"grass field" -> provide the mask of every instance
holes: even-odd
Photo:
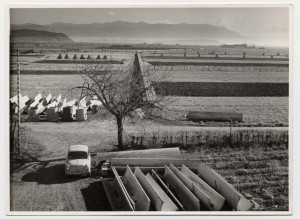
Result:
[[[148,55],[156,55],[160,56],[161,53],[168,54],[176,56],[183,56],[184,52],[187,52],[187,56],[191,55],[195,55],[196,56],[198,51],[201,54],[208,54],[213,52],[219,54],[224,54],[225,52],[229,55],[242,55],[245,51],[247,55],[256,56],[261,56],[264,52],[266,56],[273,55],[277,55],[275,54],[279,53],[282,55],[289,54],[289,49],[287,48],[234,48],[228,48],[217,46],[201,46],[197,48],[183,49],[175,49],[163,51],[147,51],[143,52],[143,54]]]
[[[163,81],[178,82],[255,82],[262,83],[260,82],[279,83],[287,83],[289,80],[289,72],[244,72],[240,71],[236,72],[220,71],[200,71],[184,70],[186,71],[180,70],[182,71],[166,71],[161,71],[161,74],[166,74],[167,76]]]
[[[243,113],[244,117],[244,121],[248,123],[288,123],[288,97],[172,97],[172,101],[173,101],[169,107],[172,110],[178,113],[178,116],[182,116],[188,111],[228,111],[240,113]]]
[[[213,59],[215,58],[207,59],[185,59],[184,57],[180,58],[167,57],[165,58],[158,57],[148,58],[147,57],[143,59],[143,60],[150,63],[156,63],[156,65],[164,65],[164,63],[168,63],[168,65],[173,64],[171,65],[176,65],[176,63],[185,64],[189,64],[200,65],[204,63],[209,63],[210,65],[215,64],[224,65],[233,64],[237,66],[245,66],[250,65],[257,66],[270,64],[277,65],[288,65],[288,60],[274,59],[270,60],[272,59],[267,60],[263,59],[254,60],[242,59],[237,60],[229,59],[221,60],[223,59]]]
[[[261,146],[257,145],[242,147],[244,146],[231,148],[229,147],[218,147],[220,148],[205,147],[201,148],[197,147],[194,148],[194,153],[200,153],[199,158],[222,176],[248,199],[250,199],[254,205],[254,210],[284,211],[288,210],[289,202],[288,197],[289,189],[288,172],[289,168],[288,161],[287,145],[273,145],[269,145]]]
[[[100,53],[92,52],[88,53],[84,52],[74,53],[68,53],[70,60],[58,60],[56,59],[59,53],[55,53],[49,52],[51,53],[45,53],[45,56],[40,57],[30,56],[22,56],[18,59],[22,62],[26,63],[25,65],[21,65],[21,71],[32,71],[36,74],[37,71],[50,71],[48,72],[55,71],[71,71],[68,73],[72,73],[74,71],[78,71],[83,69],[85,65],[79,62],[80,60],[73,62],[72,58],[76,54],[78,59],[82,53],[86,59],[89,54],[93,58],[92,62],[96,60],[97,55],[100,55],[102,61],[103,56],[106,55],[109,59],[118,60],[128,60],[132,58],[132,54],[115,54],[108,52],[109,53],[98,52]],[[11,56],[11,62],[16,63],[16,56]],[[12,65],[10,69],[16,71],[16,65]],[[119,66],[119,64],[113,64],[110,66]],[[66,53],[61,53],[64,58]],[[55,63],[59,61],[59,64]],[[71,63],[65,63],[69,61]],[[91,64],[94,65],[99,65],[97,64]]]

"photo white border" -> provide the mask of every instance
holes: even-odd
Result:
[[[225,3],[217,4],[205,3],[199,2],[199,4],[188,4],[184,3],[180,4],[165,4],[161,5],[157,4],[129,4],[124,5],[120,4],[116,5],[100,4],[88,4],[90,3],[82,4],[48,4],[50,3],[42,4],[12,4],[6,5],[6,19],[5,42],[6,53],[5,54],[5,86],[5,92],[6,102],[5,102],[6,116],[9,110],[9,104],[7,104],[9,99],[9,52],[9,14],[8,12],[9,8],[58,8],[62,7],[67,8],[93,8],[97,7],[104,8],[143,8],[147,7],[156,8],[163,8],[202,7],[254,7],[277,7],[288,6],[290,9],[290,43],[289,41],[290,55],[289,90],[290,91],[289,96],[289,151],[289,211],[273,212],[266,211],[232,212],[174,212],[176,213],[170,212],[165,213],[163,212],[136,212],[132,213],[128,212],[83,212],[47,211],[39,212],[37,211],[33,212],[9,211],[10,198],[9,194],[10,188],[9,163],[9,156],[5,156],[6,160],[6,202],[6,214],[9,215],[102,215],[175,215],[179,215],[183,216],[188,215],[195,215],[199,216],[208,215],[291,215],[293,208],[293,170],[293,140],[293,104],[292,106],[293,98],[293,66],[293,56],[294,52],[293,47],[293,9],[291,5],[284,2],[281,2],[284,4],[265,3],[265,1],[258,1],[263,3],[261,4],[242,4],[238,3],[230,4]],[[9,154],[9,140],[8,136],[9,126],[9,118],[5,116],[5,130],[6,134],[5,143],[5,155]]]

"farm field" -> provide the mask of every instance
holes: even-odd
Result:
[[[150,74],[161,74],[166,76],[162,81],[177,82],[255,82],[259,83],[263,82],[272,83],[287,83],[289,80],[289,72],[245,72],[239,71],[235,72],[225,71],[211,71],[189,70],[180,70],[176,71],[166,70],[149,70]],[[33,63],[31,64],[22,66],[22,74],[40,74],[42,75],[47,74],[80,74],[80,70],[84,69],[85,65],[83,64],[49,64]],[[121,67],[118,65],[111,65],[111,67],[116,68]],[[13,69],[13,73],[17,73],[15,69]]]
[[[209,97],[272,97],[284,97],[289,95],[289,83],[262,83],[228,82],[157,82],[156,85],[156,90],[157,94],[163,95],[178,96],[191,96],[196,97],[200,96]]]
[[[83,70],[86,66],[86,65],[81,63],[71,64],[63,64],[45,63],[32,63],[28,65],[22,65],[21,68],[21,72],[24,72],[24,74],[46,74],[59,73],[64,70],[65,74],[69,74],[78,73],[78,72]],[[105,66],[107,66],[117,69],[121,66],[118,64],[110,64]],[[12,68],[12,72],[16,74],[17,73],[17,69],[16,68]],[[92,64],[89,66],[92,66],[96,67],[100,65],[96,64]]]
[[[187,49],[173,49],[162,51],[147,51],[143,52],[143,55],[147,56],[148,55],[153,55],[160,56],[162,52],[164,54],[169,54],[175,56],[183,56],[183,55],[185,51],[187,52],[187,56],[192,55],[197,55],[197,51],[201,54],[209,54],[213,52],[213,53],[220,54],[224,54],[225,52],[229,55],[239,55],[241,56],[245,51],[247,55],[256,56],[261,56],[264,52],[266,56],[269,55],[275,55],[278,53],[283,54],[281,55],[289,54],[289,49],[287,48],[269,48],[271,47],[263,48],[229,48],[217,46],[201,46],[197,48],[195,48],[195,47]]]
[[[266,60],[262,59],[258,60],[230,60],[224,60],[220,59],[220,60],[212,58],[208,60],[209,59],[189,59],[181,58],[183,59],[175,58],[177,59],[169,58],[163,59],[159,57],[155,58],[144,58],[143,60],[147,62],[168,63],[209,63],[221,63],[226,64],[228,63],[241,64],[241,63],[246,65],[249,64],[254,64],[252,65],[261,64],[270,64],[268,63],[277,64],[288,64],[288,61],[276,60]]]
[[[74,86],[78,86],[82,85],[83,81],[80,75],[22,75],[21,78],[21,91],[20,91],[22,95],[27,95],[31,98],[35,97],[36,95],[40,93],[44,96],[46,96],[51,93],[53,96],[61,94],[63,98],[67,98],[68,100],[72,99],[79,98],[80,91],[75,91],[71,92],[71,90]],[[17,75],[11,75],[11,82],[10,86],[11,90],[11,96],[16,95],[17,93]]]
[[[172,97],[171,99],[172,101],[169,107],[171,111],[177,112],[178,116],[182,116],[188,111],[228,111],[240,113],[243,113],[245,122],[250,123],[281,123],[288,124],[288,108],[289,106],[288,101],[289,101],[288,97]]]
[[[245,72],[239,71],[235,72],[223,71],[212,71],[186,70],[180,71],[157,71],[158,74],[166,74],[164,81],[175,82],[255,82],[259,83],[263,82],[276,83],[287,83],[289,80],[289,72]]]
[[[69,58],[69,60],[72,60],[73,56],[76,54],[78,58],[82,55],[83,55],[86,59],[89,54],[92,57],[90,58],[96,59],[96,58],[99,54],[102,60],[104,55],[105,55],[110,59],[115,59],[120,60],[118,59],[123,59],[127,60],[131,58],[133,53],[116,53],[109,51],[105,52],[99,51],[100,52],[95,51],[87,52],[79,51],[81,52],[46,52],[42,54],[45,55],[40,57],[38,56],[20,56],[20,61],[22,61],[30,63],[38,61],[47,60],[57,60],[58,55],[61,54],[63,59],[65,55],[68,54]],[[11,59],[12,61],[16,61],[16,56],[11,56]]]

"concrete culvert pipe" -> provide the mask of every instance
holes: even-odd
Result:
[[[73,121],[73,118],[75,113],[74,112],[74,108],[75,110],[74,106],[68,106],[63,108],[62,117],[63,121]]]
[[[96,114],[98,111],[98,106],[97,105],[93,105],[91,108],[93,114]]]
[[[28,121],[35,122],[40,121],[40,117],[38,113],[38,110],[36,109],[29,109],[28,114]]]
[[[76,117],[78,121],[83,121],[87,120],[87,108],[80,108],[76,110]]]
[[[243,122],[243,114],[239,113],[231,112],[209,112],[193,111],[189,111],[185,116],[188,120],[193,121],[205,121],[226,122],[235,121],[239,122]]]
[[[50,121],[55,122],[59,120],[58,108],[56,107],[50,107],[52,108],[48,108],[47,111],[47,121]]]

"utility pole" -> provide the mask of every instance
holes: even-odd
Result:
[[[18,109],[18,132],[17,130],[18,136],[18,150],[20,156],[21,154],[20,137],[20,125],[21,117],[20,102],[21,102],[20,98],[21,92],[20,93],[21,84],[20,71],[19,54],[19,49],[17,49],[17,70],[18,74],[17,81],[18,97],[18,106],[19,104]]]

